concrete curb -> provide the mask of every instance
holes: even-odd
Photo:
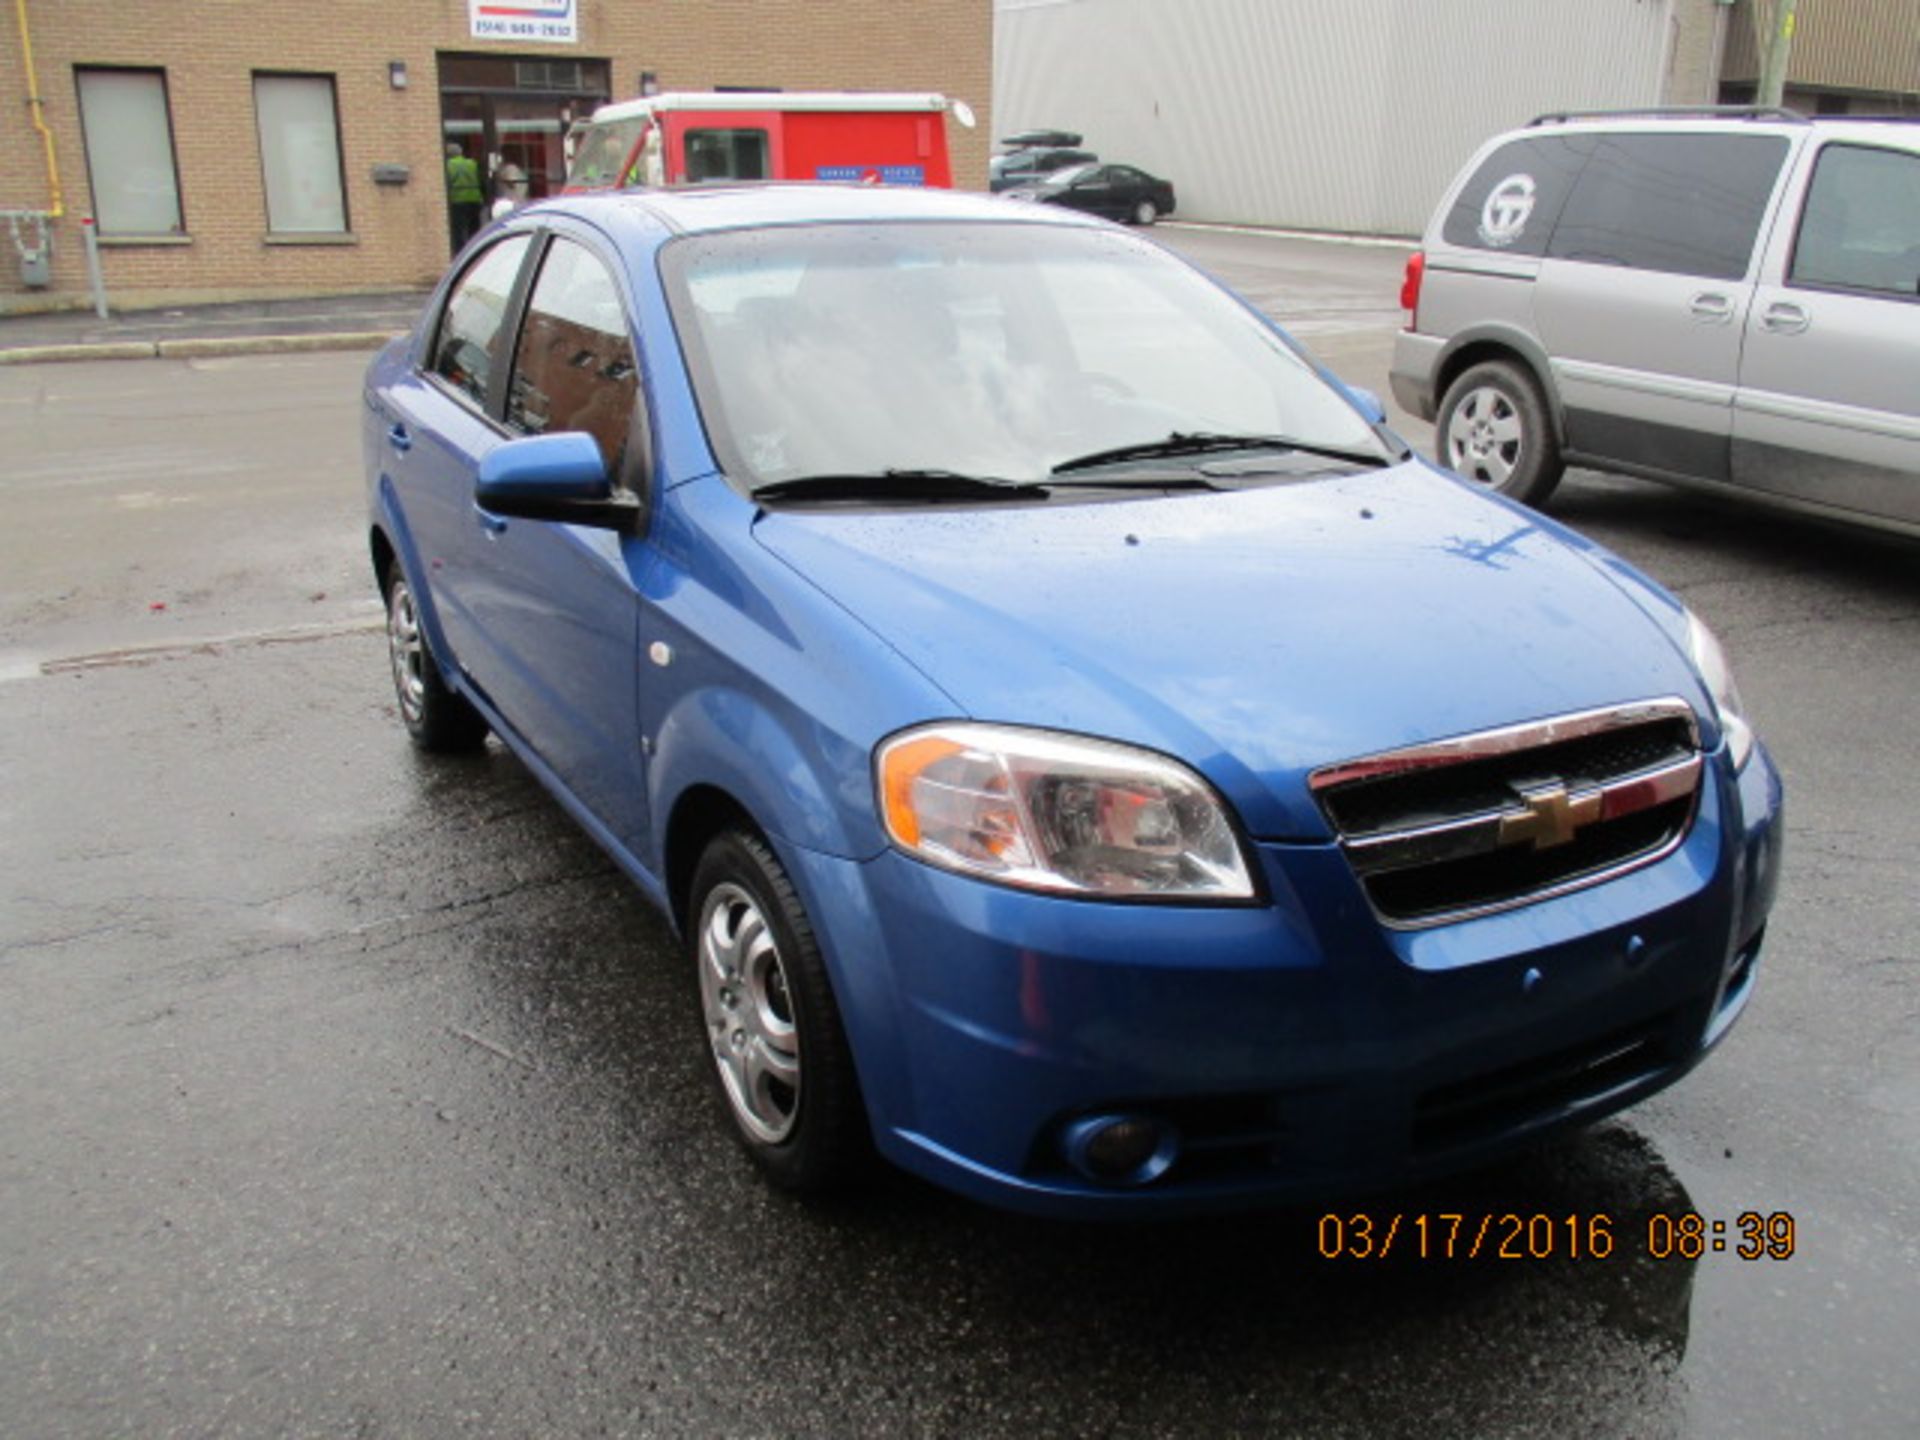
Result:
[[[403,332],[382,330],[258,336],[186,338],[149,341],[109,341],[0,348],[0,366],[77,361],[169,358],[180,359],[240,355],[376,349]]]

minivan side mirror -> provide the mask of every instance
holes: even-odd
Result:
[[[571,431],[512,439],[496,446],[482,458],[475,483],[475,503],[482,509],[506,517],[552,521],[620,530],[631,530],[641,511],[636,497],[614,492],[598,442],[586,432]]]

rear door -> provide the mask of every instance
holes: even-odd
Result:
[[[1756,243],[1791,145],[1784,135],[1728,130],[1599,131],[1553,231],[1535,285],[1534,314],[1565,409],[1568,448],[1583,455],[1680,476],[1724,480],[1728,477],[1732,406],[1742,337],[1754,287]]]
[[[1791,209],[1794,223],[1782,227],[1768,250],[1747,334],[1734,415],[1733,468],[1736,482],[1770,494],[1832,508],[1852,516],[1920,525],[1920,149],[1848,142],[1828,142],[1819,149]]]
[[[533,237],[524,231],[501,238],[477,254],[450,288],[420,364],[381,397],[387,407],[385,443],[393,455],[392,474],[408,543],[415,553],[415,588],[422,589],[450,653],[441,657],[468,672],[486,643],[474,620],[472,590],[482,537],[474,514],[473,483],[480,457],[498,443],[503,433],[489,406],[511,350],[508,322]]]

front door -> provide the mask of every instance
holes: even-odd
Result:
[[[1859,515],[1920,525],[1920,152],[1829,142],[1818,156],[1797,225],[1783,227],[1770,251],[1750,319],[1734,414],[1734,480],[1759,491]]]
[[[605,529],[493,515],[475,506],[483,551],[466,587],[481,642],[471,662],[475,681],[569,790],[622,845],[641,854],[647,815],[637,715],[639,582],[650,551],[643,539]],[[635,436],[640,410],[635,350],[622,293],[609,263],[579,238],[555,233],[531,282],[505,391],[503,422],[512,436],[581,431],[596,439],[616,485],[632,483],[642,473]]]

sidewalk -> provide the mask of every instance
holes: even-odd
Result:
[[[198,355],[268,353],[307,350],[372,348],[411,326],[425,298],[425,291],[409,290],[388,293],[114,311],[103,322],[92,310],[0,316],[0,365],[65,360],[125,358],[184,358]]]

